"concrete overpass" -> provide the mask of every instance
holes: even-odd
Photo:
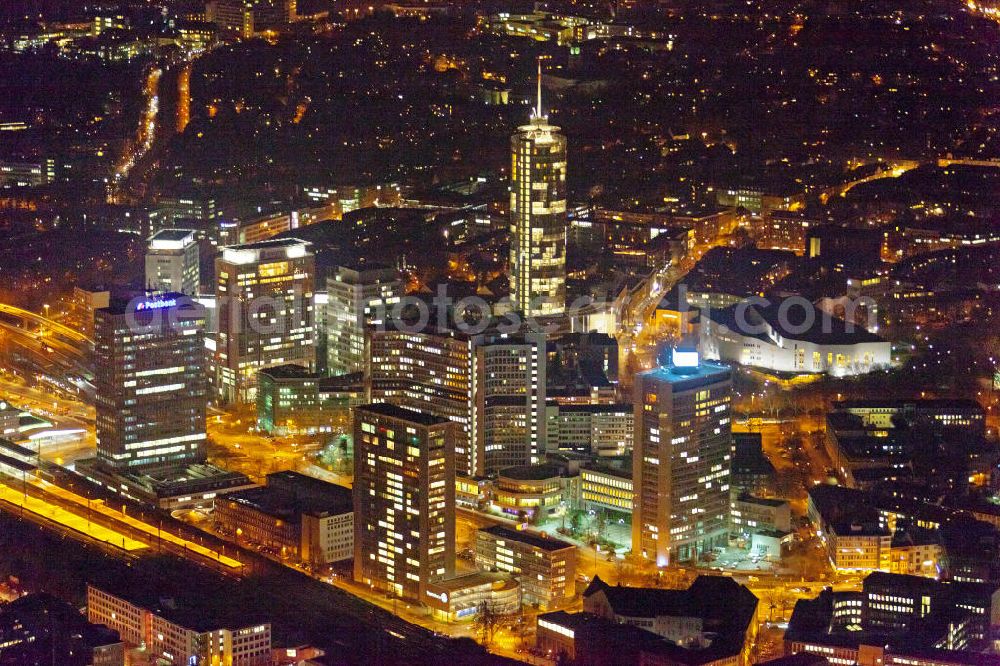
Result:
[[[0,303],[0,313],[1,313],[32,323],[66,338],[68,340],[81,345],[87,344],[92,349],[94,343],[92,339],[78,331],[55,321],[33,312],[18,307]]]
[[[36,375],[40,379],[65,392],[92,396],[93,387],[90,383],[93,377],[92,357],[93,351],[93,341],[87,336],[72,328],[33,312],[5,304],[0,304],[0,348],[7,364],[13,367],[20,367]]]

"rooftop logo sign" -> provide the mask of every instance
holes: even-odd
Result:
[[[155,300],[141,301],[136,304],[136,311],[141,311],[174,307],[178,304],[176,299],[153,299]]]

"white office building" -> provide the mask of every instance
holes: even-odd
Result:
[[[327,363],[328,371],[333,375],[354,373],[365,370],[365,336],[366,326],[380,326],[405,294],[398,270],[392,267],[375,264],[362,266],[339,266],[327,280],[327,309],[325,318]]]
[[[197,295],[200,283],[199,260],[199,249],[195,231],[184,229],[162,229],[149,238],[145,260],[145,287],[148,293],[181,293],[191,296]]]
[[[635,375],[635,436],[633,460],[633,552],[662,566],[681,561],[697,561],[701,554],[728,542],[729,528],[731,455],[731,370],[725,366],[700,361],[697,352],[674,350],[669,365]]]

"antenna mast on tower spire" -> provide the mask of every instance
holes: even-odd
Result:
[[[537,104],[535,112],[535,118],[542,118],[542,72],[541,57],[537,57]]]

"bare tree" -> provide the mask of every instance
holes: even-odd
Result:
[[[487,647],[492,644],[495,635],[503,619],[503,615],[498,610],[493,602],[483,600],[478,606],[476,614],[473,619],[473,625],[482,637],[482,644]]]
[[[618,584],[625,584],[626,580],[627,570],[626,566],[627,564],[625,558],[615,558],[615,570]]]
[[[599,541],[605,537],[608,522],[605,514],[604,509],[599,509],[594,519],[593,524],[596,539]]]

